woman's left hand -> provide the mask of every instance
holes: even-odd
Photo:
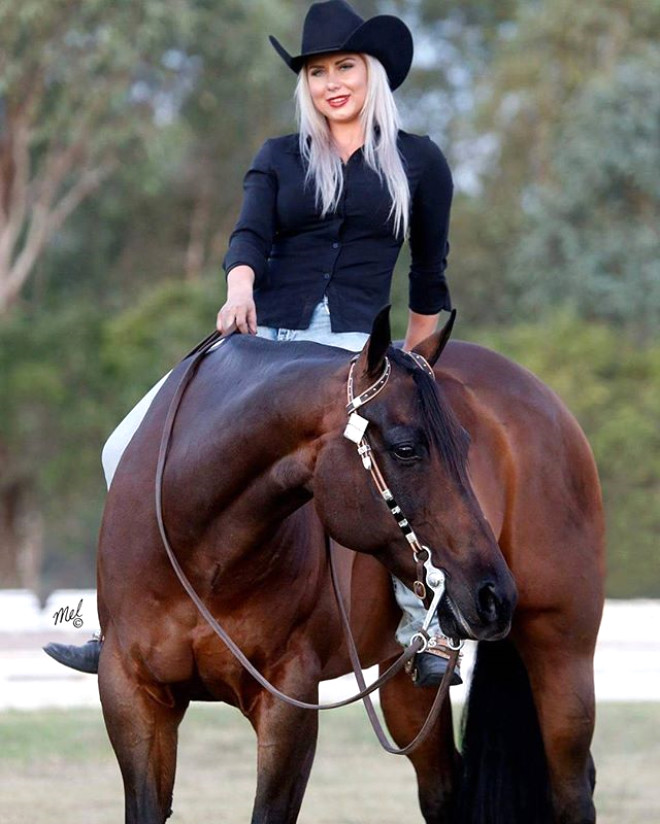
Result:
[[[256,334],[257,330],[256,310],[254,301],[251,295],[245,295],[238,297],[228,298],[227,302],[222,306],[217,316],[217,330],[226,335],[235,330],[243,334]]]
[[[253,295],[254,271],[246,265],[240,265],[231,270],[228,275],[228,289],[227,300],[218,313],[216,327],[223,334],[228,334],[235,330],[243,334],[257,334],[257,320],[256,307]]]

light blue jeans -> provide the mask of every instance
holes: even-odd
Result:
[[[365,333],[358,332],[338,333],[332,331],[327,299],[324,299],[314,310],[309,327],[303,330],[296,330],[258,326],[257,335],[263,338],[276,341],[311,341],[326,345],[335,346],[354,352],[361,350],[369,336]],[[122,421],[109,437],[102,451],[102,462],[108,488],[124,451],[147,412],[154,398],[169,375],[169,372],[141,399]],[[403,615],[396,633],[397,642],[406,647],[415,633],[421,628],[426,612],[422,601],[400,581],[393,577],[393,582],[395,597]],[[428,631],[431,636],[442,636],[437,619],[434,615]]]
[[[275,328],[263,326],[258,326],[257,335],[266,339],[277,341],[311,341],[326,345],[339,347],[356,352],[361,350],[369,337],[368,333],[356,332],[333,332],[331,328],[330,315],[327,298],[324,298],[322,302],[317,305],[312,315],[309,327],[303,330],[295,330],[283,328]]]

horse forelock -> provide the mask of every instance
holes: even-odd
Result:
[[[444,464],[453,476],[463,485],[468,484],[467,471],[467,462],[469,443],[469,435],[461,425],[440,390],[435,380],[424,370],[419,367],[401,350],[391,349],[388,355],[395,364],[411,375],[418,391],[419,406],[425,433],[429,443],[436,447]]]

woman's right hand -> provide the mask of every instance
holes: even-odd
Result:
[[[241,265],[236,267],[229,272],[227,280],[228,284],[228,291],[227,300],[218,313],[216,327],[221,334],[228,334],[235,330],[244,334],[257,334],[257,321],[256,308],[253,295],[254,272],[250,267]]]

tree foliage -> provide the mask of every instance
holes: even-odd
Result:
[[[58,322],[75,330],[47,347],[50,353],[72,346],[83,329],[100,334],[107,312],[134,301],[141,290],[168,276],[200,276],[213,235],[227,226],[223,214],[240,199],[240,172],[258,140],[258,129],[245,141],[252,110],[260,111],[252,90],[268,88],[268,75],[260,68],[259,54],[269,47],[262,29],[270,27],[281,9],[276,3],[259,0],[227,2],[219,10],[214,3],[152,0],[138,4],[122,0],[28,0],[20,5],[0,0],[0,239],[0,317],[5,316],[6,356],[0,376],[3,396],[12,398],[3,411],[0,440],[0,541],[8,558],[23,552],[17,520],[39,500],[42,510],[49,495],[51,471],[77,480],[83,497],[87,463],[82,461],[68,474],[62,456],[76,455],[65,421],[49,414],[28,387],[43,387],[61,399],[74,431],[83,409],[67,391],[66,358],[55,363],[41,357],[40,336],[58,333]],[[80,383],[103,408],[103,382],[92,372]],[[17,344],[16,328],[30,331],[36,328],[35,347]],[[16,584],[20,580],[17,561],[0,571]],[[98,450],[99,431],[84,425],[84,436]],[[36,423],[33,432],[16,410],[29,410]],[[97,352],[98,346],[91,339],[81,353]],[[276,109],[277,94],[263,95]],[[263,111],[260,128],[265,129],[270,115]],[[48,456],[53,448],[61,458],[51,463]],[[71,349],[66,352],[77,360],[85,356]],[[91,205],[91,193],[102,195]]]
[[[660,159],[660,89],[657,82],[660,64],[656,51],[617,66],[612,78],[597,77],[576,96],[570,117],[563,123],[557,140],[562,149],[551,161],[551,181],[528,192],[525,227],[516,252],[513,275],[518,278],[521,303],[533,311],[562,302],[573,305],[582,317],[606,318],[650,338],[660,326]]]
[[[137,304],[119,315],[108,315],[101,305],[82,299],[41,318],[37,326],[31,314],[17,311],[0,326],[0,385],[4,404],[0,418],[0,444],[8,444],[0,476],[0,492],[18,494],[45,519],[43,576],[47,587],[69,585],[76,580],[92,585],[94,551],[105,491],[100,464],[100,449],[110,432],[153,383],[214,327],[216,283],[206,280],[189,285],[181,280],[160,284]],[[9,537],[0,530],[3,557],[9,552]],[[0,557],[0,571],[9,580],[16,570],[4,565]]]
[[[585,317],[603,317],[634,325],[639,306],[658,276],[652,262],[660,205],[652,171],[660,136],[654,79],[657,73],[657,40],[660,33],[660,5],[642,0],[586,0],[578,4],[565,0],[522,2],[475,94],[480,102],[474,110],[475,131],[480,140],[471,143],[480,171],[474,192],[465,192],[456,205],[453,237],[461,268],[457,294],[471,317],[484,319],[494,314],[501,319],[539,312],[565,294],[570,305],[577,304]],[[657,326],[658,312],[647,303],[645,327]]]
[[[113,173],[120,161],[129,161],[136,141],[145,140],[178,99],[186,80],[180,64],[167,57],[185,45],[190,17],[182,0],[153,1],[141,3],[101,0],[27,0],[18,4],[5,0],[0,7],[0,30],[7,47],[0,51],[0,297],[0,316],[14,303],[50,239],[59,231],[75,209]]]

